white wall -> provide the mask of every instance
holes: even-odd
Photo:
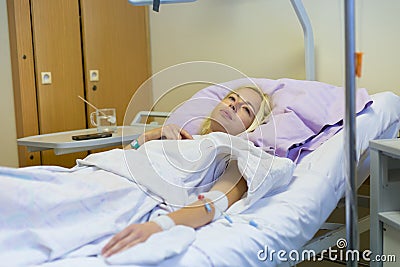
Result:
[[[150,10],[151,46],[153,74],[177,63],[199,60],[208,60],[223,63],[238,69],[251,77],[262,77],[274,79],[284,77],[305,80],[303,33],[289,0],[198,0],[193,3],[162,5],[158,14]],[[366,87],[370,93],[390,90],[400,94],[400,75],[395,74],[400,68],[399,48],[400,44],[400,18],[397,13],[400,8],[400,0],[364,0],[357,2],[357,20],[356,24],[357,48],[364,52],[363,77],[357,81],[357,87]],[[342,86],[344,82],[344,10],[343,0],[304,0],[303,2],[313,24],[316,49],[316,80]],[[153,96],[158,97],[167,89],[157,82]],[[180,94],[167,99],[178,99]]]
[[[1,127],[0,144],[0,166],[5,166],[18,167],[18,157],[16,139],[16,132],[13,94],[11,70],[10,49],[9,43],[8,24],[6,0],[0,0],[0,75],[0,123]]]

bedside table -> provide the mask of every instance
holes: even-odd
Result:
[[[384,140],[376,140],[370,141],[370,167],[371,171],[370,178],[371,183],[370,202],[370,249],[372,252],[370,266],[397,266],[400,259],[400,167],[400,139],[386,139]],[[397,262],[385,263],[374,261],[376,255],[391,255],[395,254]]]

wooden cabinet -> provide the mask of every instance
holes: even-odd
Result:
[[[30,7],[31,11],[35,77],[38,114],[39,133],[42,134],[77,129],[86,128],[85,107],[84,103],[77,96],[79,95],[84,96],[84,78],[82,64],[82,58],[80,22],[80,10],[78,1],[64,0],[66,1],[52,0],[33,0]],[[55,165],[70,166],[74,165],[75,158],[84,157],[86,152],[63,156],[55,156],[52,151],[44,151],[41,156],[41,163],[44,165]],[[46,84],[45,77],[41,77],[46,74],[51,75],[51,84]]]
[[[93,109],[79,99],[78,95],[85,98],[99,108],[116,107],[118,124],[122,125],[126,109],[136,90],[150,75],[149,41],[146,8],[132,6],[125,0],[7,0],[8,8],[16,110],[17,132],[18,138],[33,135],[64,131],[91,127],[89,117]],[[24,148],[19,148],[20,166],[36,165],[40,164],[47,165],[74,166],[76,158],[83,158],[87,152],[60,156],[55,156],[52,151],[28,153]],[[150,108],[151,98],[151,91],[141,94],[141,106],[132,112]],[[92,72],[97,73],[97,80],[90,76]]]

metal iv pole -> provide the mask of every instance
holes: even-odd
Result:
[[[345,161],[347,174],[346,181],[346,196],[345,200],[346,204],[346,225],[347,251],[358,251],[359,247],[358,219],[357,204],[356,171],[356,137],[355,124],[356,120],[355,103],[355,5],[354,0],[345,0],[345,73],[346,85],[345,83],[346,94],[345,107],[346,111],[345,116],[345,126],[344,124],[345,134],[346,154],[347,156]],[[354,253],[346,253],[346,255],[350,255],[352,257],[347,258],[347,266],[352,267],[357,267],[358,258],[354,257]]]

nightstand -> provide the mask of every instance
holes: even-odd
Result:
[[[370,249],[372,252],[370,266],[397,266],[400,259],[400,167],[400,139],[387,139],[383,140],[378,140],[370,141],[370,164],[371,172],[370,179],[371,183],[370,202],[370,222],[371,226],[370,231]],[[374,261],[376,255],[391,255],[395,254],[397,262],[385,263]]]

